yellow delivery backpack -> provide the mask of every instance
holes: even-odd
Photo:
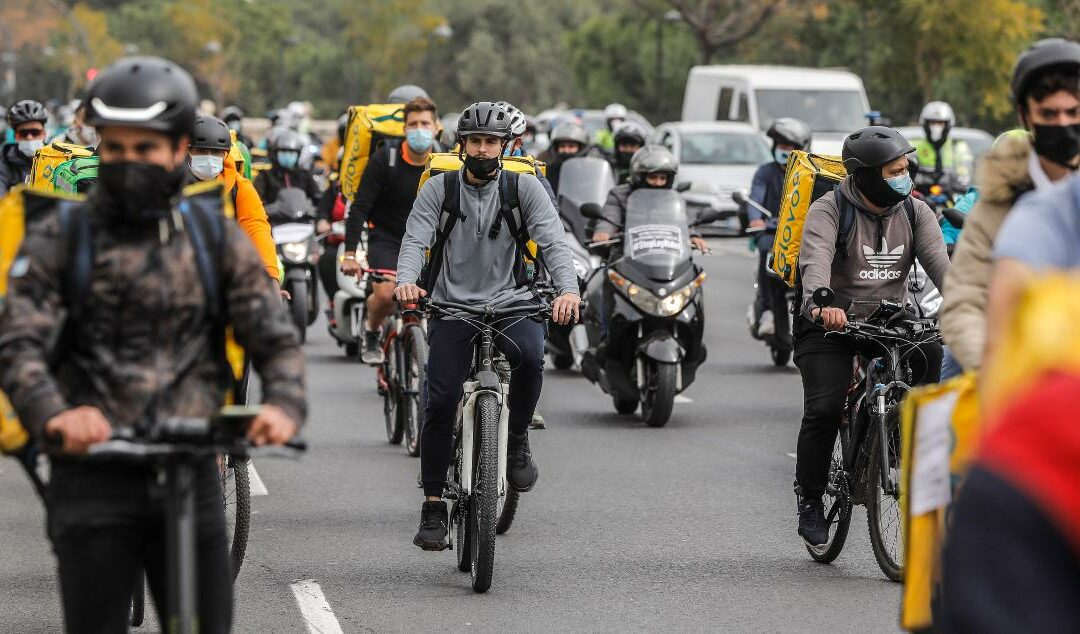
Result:
[[[372,104],[365,106],[351,106],[348,111],[344,150],[340,168],[340,178],[343,195],[350,200],[355,198],[364,171],[373,153],[388,145],[392,162],[396,157],[397,140],[404,139],[404,104]]]
[[[83,146],[57,141],[53,141],[40,149],[36,152],[33,160],[30,175],[30,187],[40,191],[51,191],[55,189],[53,179],[55,169],[60,165],[73,159],[89,157],[93,155],[93,151]]]
[[[807,213],[811,204],[821,196],[829,192],[847,175],[840,157],[819,155],[797,150],[792,152],[788,162],[778,219],[777,231],[769,261],[770,269],[775,273],[790,287],[795,287],[798,270],[798,259],[801,247],[803,230]]]

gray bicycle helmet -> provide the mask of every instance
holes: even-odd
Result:
[[[416,85],[406,84],[397,87],[390,92],[387,103],[394,104],[403,103],[407,103],[418,97],[429,98],[428,93],[422,88]]]
[[[1013,70],[1010,86],[1010,96],[1014,104],[1022,106],[1022,101],[1026,94],[1028,86],[1037,75],[1052,67],[1062,66],[1071,69],[1080,75],[1080,43],[1062,38],[1047,38],[1036,42],[1020,55]]]
[[[231,147],[231,137],[230,130],[224,121],[213,116],[207,115],[201,115],[196,117],[192,134],[191,147],[196,148],[228,151]]]
[[[646,145],[634,154],[630,162],[631,181],[634,186],[642,187],[646,175],[654,173],[665,173],[670,175],[668,179],[668,187],[674,184],[674,176],[678,170],[679,162],[667,147],[660,145]]]
[[[798,119],[790,117],[782,117],[775,120],[765,134],[777,144],[781,143],[792,145],[797,149],[805,149],[810,145],[812,134],[810,127],[804,122]]]
[[[16,102],[7,112],[6,117],[9,126],[13,129],[22,124],[35,121],[43,124],[47,122],[48,118],[48,113],[44,105],[37,101],[28,99]]]
[[[842,160],[847,171],[851,173],[861,168],[878,168],[906,154],[917,151],[897,130],[882,126],[869,126],[848,135],[844,141],[842,151]]]
[[[194,80],[189,73],[175,63],[159,57],[129,57],[118,60],[100,72],[88,88],[86,100],[88,105],[86,123],[99,129],[111,126],[134,127],[162,132],[175,138],[192,133],[198,100],[198,94]]]
[[[555,127],[550,136],[551,145],[554,147],[563,142],[572,142],[577,143],[584,147],[588,145],[588,135],[586,129],[580,124],[572,121],[568,121],[559,124]]]
[[[507,109],[495,103],[483,101],[472,104],[463,111],[457,125],[457,137],[461,141],[471,135],[486,135],[508,140],[512,136],[511,125],[511,116]]]
[[[625,122],[615,128],[613,137],[616,147],[623,142],[631,142],[641,146],[646,145],[646,132],[639,124],[632,122]]]

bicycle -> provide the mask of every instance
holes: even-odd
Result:
[[[465,382],[454,428],[451,473],[445,497],[452,501],[450,516],[453,538],[451,546],[456,552],[458,569],[463,572],[471,572],[473,590],[482,594],[490,588],[494,569],[495,539],[498,527],[508,530],[517,506],[518,495],[510,495],[506,477],[508,428],[508,408],[505,402],[509,389],[509,368],[495,347],[496,325],[501,320],[516,318],[545,321],[551,318],[551,306],[547,302],[505,308],[477,307],[423,298],[419,308],[430,316],[460,319],[474,325],[478,330],[469,378]]]
[[[410,456],[416,457],[420,456],[420,434],[425,404],[424,400],[428,349],[426,316],[420,311],[408,310],[395,303],[395,312],[384,321],[381,334],[381,343],[384,355],[383,363],[377,368],[377,380],[378,392],[383,398],[383,406],[388,442],[392,444],[400,444],[404,436],[406,450]],[[368,283],[394,282],[397,271],[380,269],[364,269]],[[366,306],[363,318],[366,324]]]
[[[908,359],[918,345],[940,341],[940,333],[934,319],[903,317],[904,306],[894,302],[884,301],[866,321],[849,321],[844,331],[826,334],[851,338],[859,351],[830,465],[825,496],[826,521],[830,524],[828,542],[818,546],[806,545],[813,560],[825,563],[833,561],[840,553],[847,538],[853,505],[864,505],[867,511],[869,535],[873,552],[879,567],[888,579],[898,583],[903,577],[903,548],[900,518],[900,462],[901,458],[899,406],[914,380]],[[814,304],[823,308],[831,305],[834,299],[831,289],[819,289],[814,295]]]

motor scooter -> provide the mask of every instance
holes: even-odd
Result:
[[[315,220],[314,207],[302,188],[283,188],[274,202],[265,206],[280,259],[284,266],[284,277],[283,288],[290,296],[290,312],[301,342],[305,342],[307,326],[315,322],[318,315],[319,303],[316,280],[316,267],[319,255],[314,226]]]
[[[339,265],[344,261],[344,254],[347,249],[344,243],[345,230],[344,221],[332,222],[331,234],[342,238],[336,249],[336,261],[338,265],[335,270],[337,289],[332,300],[332,319],[328,326],[330,334],[344,350],[347,357],[358,357],[362,338],[362,315],[367,292],[367,285],[363,275],[353,276],[344,275]],[[362,243],[356,246],[355,256],[362,269],[368,268],[365,251]]]

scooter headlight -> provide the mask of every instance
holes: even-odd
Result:
[[[282,245],[282,253],[285,260],[291,263],[304,263],[307,258],[309,251],[308,243],[305,241],[301,242],[286,243]]]
[[[703,272],[689,284],[662,298],[647,290],[632,283],[614,270],[609,270],[608,275],[614,286],[638,308],[644,312],[661,317],[669,317],[679,314],[687,305],[706,278],[707,273]]]

